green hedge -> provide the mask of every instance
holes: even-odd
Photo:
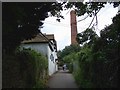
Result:
[[[119,80],[118,75],[119,74],[118,71],[119,67],[118,66],[119,66],[117,59],[116,60],[114,59],[108,59],[106,58],[110,58],[106,56],[109,54],[110,57],[110,55],[111,54],[102,51],[98,51],[95,53],[93,53],[92,49],[89,47],[84,47],[79,53],[78,58],[79,58],[77,63],[74,64],[80,68],[75,69],[73,72],[73,74],[77,83],[80,88],[115,88],[119,87],[118,84]],[[117,58],[117,53],[116,56]],[[118,67],[118,69],[116,68]],[[111,55],[112,57],[112,54]]]
[[[76,68],[73,72],[73,74],[77,83],[80,88],[92,88],[93,87],[93,83],[91,81],[91,75],[92,77],[91,73],[92,75],[91,70],[91,63],[92,59],[91,54],[91,49],[86,47],[86,48],[81,49],[81,50],[78,54],[78,58],[75,64],[78,68]]]
[[[71,73],[73,72],[74,67],[73,63],[77,60],[78,57],[76,53],[74,52],[70,54],[65,56],[63,59],[64,63],[66,63],[68,68]]]
[[[2,82],[3,80],[3,88],[13,88],[11,87],[16,88],[42,88],[46,87],[46,84],[48,76],[48,62],[45,56],[41,55],[43,54],[38,53],[33,50],[27,49],[23,49],[25,50],[19,51],[13,55],[5,55],[4,53],[3,60],[3,73],[2,73],[3,78]]]

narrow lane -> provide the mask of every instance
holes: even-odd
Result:
[[[67,69],[66,71],[60,70],[59,69],[58,73],[55,74],[49,79],[48,84],[49,88],[78,88],[75,82],[74,78],[71,73],[68,73]]]

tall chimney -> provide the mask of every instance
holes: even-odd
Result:
[[[76,40],[77,32],[77,26],[76,17],[76,13],[73,9],[70,13],[71,19],[71,44],[78,44]]]

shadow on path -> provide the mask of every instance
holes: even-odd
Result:
[[[48,84],[49,88],[78,88],[75,82],[74,78],[71,73],[70,74],[68,70],[64,71],[63,70],[59,70],[55,75],[54,73],[50,79],[49,78]]]

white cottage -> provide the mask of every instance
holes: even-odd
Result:
[[[45,55],[48,59],[48,72],[50,76],[57,71],[58,71],[57,58],[57,46],[56,41],[54,37],[54,34],[45,34],[39,33],[36,37],[30,40],[26,40],[22,42],[21,46],[25,48],[30,48]]]

